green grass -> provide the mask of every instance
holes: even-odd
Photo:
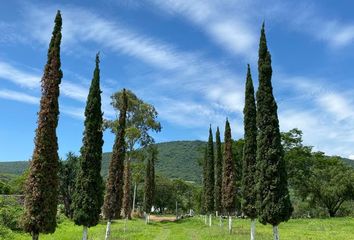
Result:
[[[233,239],[244,240],[249,239],[249,220],[239,219],[233,220],[233,232],[230,236],[227,232],[226,219],[222,228],[218,226],[218,219],[214,219],[212,228],[204,225],[204,220],[198,216],[194,218],[182,220],[174,223],[152,223],[146,226],[143,220],[137,219],[127,222],[127,231],[124,233],[124,220],[117,221],[112,224],[112,231],[111,240],[125,239],[142,240],[150,240],[148,239],[161,240],[169,239],[184,240],[190,239],[196,240]],[[281,240],[333,240],[354,239],[354,218],[334,218],[332,219],[297,219],[281,224],[279,228]],[[44,235],[39,236],[41,240],[77,240],[81,239],[82,228],[75,225],[71,222],[67,220],[60,224],[54,234]],[[272,239],[272,228],[269,224],[265,226],[257,223],[256,229],[257,231],[256,240],[265,240]],[[105,229],[105,223],[102,223],[97,226],[89,229],[89,240],[95,240],[104,239]],[[21,233],[15,233],[8,239],[15,240],[28,240],[31,236]]]

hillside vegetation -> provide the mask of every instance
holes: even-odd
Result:
[[[158,160],[156,164],[156,169],[157,173],[169,178],[180,178],[187,181],[193,181],[199,183],[201,182],[201,168],[197,163],[202,159],[204,148],[206,143],[202,141],[175,141],[171,142],[157,143],[158,151]],[[23,173],[28,167],[28,161],[17,161],[15,162],[0,162],[0,175],[17,176]],[[103,153],[102,170],[102,174],[105,178],[108,173],[108,168],[111,157],[111,152]]]

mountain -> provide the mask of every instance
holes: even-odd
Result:
[[[165,142],[156,144],[158,148],[158,155],[156,165],[156,173],[171,178],[180,178],[189,181],[193,181],[201,184],[201,176],[202,172],[198,162],[202,159],[205,145],[206,143],[202,141],[174,141],[172,142]],[[0,174],[10,174],[13,176],[22,174],[28,167],[28,161],[19,161],[15,162],[0,162]],[[109,164],[112,153],[103,153],[102,164],[102,175],[107,177]]]

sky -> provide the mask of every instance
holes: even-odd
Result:
[[[60,88],[60,116],[57,130],[60,157],[64,158],[68,151],[78,153],[82,143],[84,108],[94,68],[95,55],[100,50],[101,66],[102,107],[105,119],[115,119],[117,114],[110,104],[110,96],[123,88],[128,88],[144,101],[154,105],[159,114],[158,119],[162,125],[162,131],[154,136],[157,142],[180,140],[206,140],[210,123],[214,131],[218,125],[223,132],[226,117],[230,120],[234,140],[243,137],[244,87],[247,63],[250,63],[255,88],[258,84],[257,67],[258,44],[261,24],[265,21],[268,46],[272,56],[273,76],[273,90],[277,101],[281,132],[299,127],[303,132],[304,144],[313,146],[316,151],[322,151],[329,155],[338,155],[354,159],[354,16],[352,12],[354,5],[353,1],[316,0],[272,0],[266,1],[232,0],[104,0],[100,1],[86,0],[55,1],[33,0],[29,1],[14,0],[1,4],[0,12],[0,161],[29,160],[33,152],[37,115],[41,93],[40,82],[44,67],[56,10],[61,9],[63,21],[61,55],[62,68],[64,76]],[[103,151],[112,151],[114,135],[109,131],[105,131]]]

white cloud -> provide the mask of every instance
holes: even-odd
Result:
[[[12,100],[25,103],[34,104],[38,104],[39,102],[39,98],[29,95],[25,93],[11,90],[5,89],[0,89],[0,98],[6,99],[8,100]]]
[[[0,79],[10,80],[11,81],[23,87],[26,87],[31,89],[38,88],[40,85],[40,78],[38,75],[32,74],[22,71],[15,67],[5,62],[0,62]]]
[[[256,50],[257,36],[258,36],[256,30],[259,26],[254,26],[243,17],[244,12],[240,11],[240,7],[245,3],[238,1],[231,5],[230,2],[210,1],[204,1],[196,0],[192,1],[184,0],[152,0],[155,4],[157,6],[172,14],[178,13],[185,17],[202,29],[216,42],[228,50],[238,55],[245,56],[247,60],[254,59],[256,55],[255,48]]]
[[[40,81],[41,77],[35,73],[23,70],[8,63],[0,61],[0,79],[5,80],[12,82],[21,87],[23,87],[31,90],[40,88]],[[73,83],[64,79],[60,86],[60,90],[62,95],[74,100],[85,103],[87,98],[88,92],[88,87],[78,84]],[[1,95],[0,97],[12,100],[20,101],[26,103],[36,104],[40,101],[38,98],[19,92],[7,90],[1,90]],[[102,108],[104,112],[106,117],[111,117],[115,116],[115,112],[110,105],[110,99],[107,91],[102,94]],[[77,116],[81,114],[80,111],[74,114],[75,110],[66,110],[72,116]],[[106,90],[103,86],[102,89]]]

